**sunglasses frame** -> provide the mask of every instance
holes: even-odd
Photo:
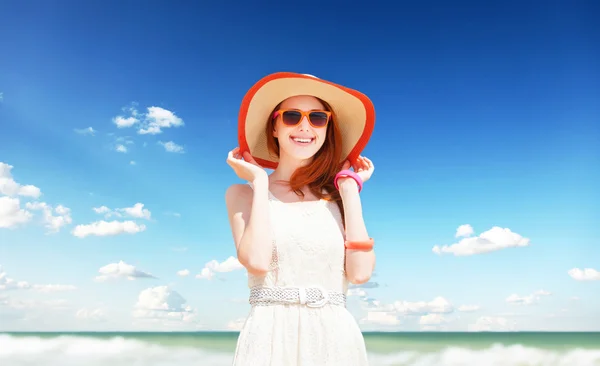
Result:
[[[332,112],[324,110],[316,110],[306,111],[290,108],[292,109],[280,109],[274,112],[273,119],[275,119],[281,115],[283,119],[284,112],[291,112],[291,111],[300,113],[300,118],[296,124],[291,125],[284,122],[285,126],[296,126],[306,117],[312,127],[317,128],[322,128],[327,126],[331,120]],[[316,112],[321,113],[325,113],[327,117],[327,120],[325,124],[321,126],[319,125],[314,125],[310,118],[310,114]]]

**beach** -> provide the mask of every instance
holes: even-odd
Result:
[[[93,332],[53,333],[0,333],[0,366],[73,366],[77,365],[94,366],[201,366],[220,366],[231,365],[238,332],[181,332],[173,333],[129,332],[99,333]],[[372,366],[481,366],[485,365],[504,366],[600,366],[600,332],[551,333],[547,332],[474,333],[425,332],[413,333],[374,333],[364,334]]]

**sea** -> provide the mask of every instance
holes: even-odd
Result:
[[[0,366],[220,366],[231,365],[238,332],[162,332],[158,333],[142,332],[136,333],[79,332],[75,333],[0,333]],[[600,332],[512,332],[508,333],[492,332],[480,332],[458,333],[444,332],[392,333],[364,332],[364,336],[370,359],[370,366],[552,366],[600,366]]]

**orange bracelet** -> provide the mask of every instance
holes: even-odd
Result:
[[[374,240],[375,239],[371,238],[365,241],[345,241],[345,247],[346,249],[355,250],[370,250],[373,248],[374,244]]]

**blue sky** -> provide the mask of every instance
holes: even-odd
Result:
[[[20,2],[5,3],[0,18],[0,264],[0,330],[174,330],[237,329],[248,312],[246,274],[231,257],[235,255],[224,203],[224,191],[238,179],[225,162],[227,152],[236,146],[237,112],[245,91],[262,76],[279,70],[307,73],[361,90],[375,102],[377,118],[374,134],[364,153],[377,168],[362,193],[365,217],[378,254],[376,273],[366,287],[352,289],[348,306],[364,330],[600,330],[600,240],[598,180],[600,176],[600,89],[598,5],[591,1],[489,3],[467,2],[390,5],[371,1],[367,6],[345,2],[262,5],[186,4],[123,2]],[[111,225],[93,226],[103,220]]]

